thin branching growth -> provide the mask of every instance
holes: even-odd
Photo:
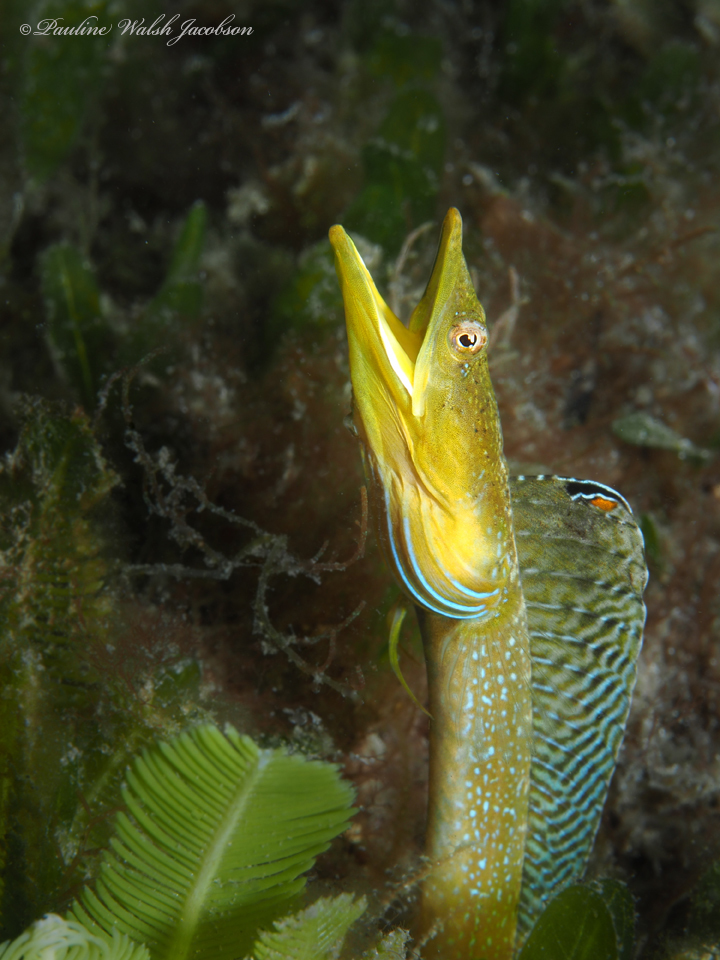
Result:
[[[203,486],[195,477],[178,474],[169,450],[164,446],[155,454],[148,453],[142,436],[135,426],[130,398],[130,386],[141,367],[155,357],[156,351],[134,367],[119,371],[109,378],[99,395],[98,416],[105,410],[113,384],[121,382],[121,407],[126,426],[125,442],[143,471],[143,497],[149,512],[168,521],[170,525],[170,535],[183,551],[192,546],[201,554],[205,567],[191,566],[182,563],[130,564],[122,568],[125,575],[163,575],[183,579],[227,580],[240,567],[261,567],[253,607],[253,631],[261,640],[263,652],[269,654],[282,651],[295,666],[311,678],[316,687],[325,684],[343,696],[357,699],[359,695],[354,686],[332,679],[327,673],[335,656],[337,636],[360,614],[365,605],[364,600],[341,622],[317,634],[301,636],[279,630],[270,619],[267,598],[272,582],[279,576],[305,576],[319,584],[323,574],[345,571],[364,555],[368,524],[367,490],[361,487],[361,516],[355,550],[347,560],[321,559],[328,546],[327,541],[311,559],[302,559],[288,550],[288,536],[265,532],[255,522],[217,505],[210,500]],[[227,556],[212,546],[191,521],[191,515],[206,512],[250,532],[251,538],[232,556]],[[320,665],[309,663],[296,648],[314,646],[327,641],[327,655]]]
[[[406,236],[399,254],[392,268],[388,286],[389,304],[395,315],[403,319],[406,305],[414,299],[414,294],[407,289],[410,284],[410,280],[403,275],[404,271],[413,252],[413,248],[418,239],[435,226],[435,221],[427,221],[412,231]]]

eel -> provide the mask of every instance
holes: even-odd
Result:
[[[605,484],[554,476],[510,477],[504,456],[500,417],[489,374],[487,325],[462,252],[462,219],[452,208],[444,221],[436,260],[425,292],[405,327],[385,303],[350,237],[339,224],[329,230],[345,307],[353,398],[353,417],[361,448],[377,532],[385,558],[405,597],[416,606],[426,658],[430,723],[430,761],[427,839],[428,872],[422,887],[421,922],[425,957],[441,960],[511,960],[549,899],[584,873],[627,720],[645,616],[642,595],[647,578],[642,537],[627,501]]]

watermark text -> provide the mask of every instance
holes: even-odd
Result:
[[[22,24],[19,31],[25,36],[66,36],[70,37],[87,36],[108,36],[115,27],[121,36],[156,37],[166,38],[166,45],[173,45],[185,37],[211,36],[250,36],[254,32],[252,26],[241,26],[234,23],[235,15],[231,14],[215,26],[197,24],[196,18],[181,20],[181,14],[176,14],[168,19],[164,13],[151,22],[143,18],[138,19],[122,18],[115,24],[101,24],[96,16],[89,16],[79,24],[69,25],[61,18],[47,18],[38,22],[34,31],[30,24]]]

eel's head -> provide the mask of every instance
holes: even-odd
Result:
[[[329,230],[345,305],[354,401],[354,418],[363,446],[380,536],[387,558],[405,592],[422,607],[453,618],[487,616],[500,599],[505,582],[516,566],[507,478],[498,413],[488,370],[485,314],[475,294],[462,251],[462,222],[459,212],[452,208],[445,217],[437,258],[425,293],[405,327],[382,299],[354,244],[340,225]]]

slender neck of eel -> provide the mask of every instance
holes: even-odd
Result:
[[[431,719],[428,826],[426,848],[431,868],[422,892],[422,924],[425,935],[437,930],[422,955],[440,960],[510,960],[514,953],[527,821],[532,734],[531,669],[527,623],[515,544],[507,466],[502,455],[502,441],[498,419],[484,424],[482,441],[496,452],[477,487],[474,514],[483,519],[476,532],[482,543],[483,563],[476,564],[486,583],[495,587],[483,613],[475,618],[453,618],[416,607],[425,649]]]
[[[432,866],[422,892],[422,921],[426,934],[438,930],[423,951],[423,956],[461,960],[507,960],[513,956],[526,833],[531,741],[530,664],[522,593],[517,579],[499,616],[488,621],[455,620],[418,609],[428,670],[429,706],[431,716],[429,801],[427,851]]]

